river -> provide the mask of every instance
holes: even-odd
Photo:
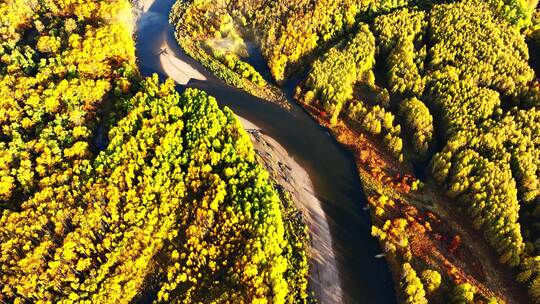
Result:
[[[160,55],[160,49],[166,42],[168,56],[174,56],[184,64],[188,64],[196,78],[205,80],[190,80],[187,86],[201,89],[216,97],[220,106],[228,106],[238,115],[247,119],[280,144],[298,164],[306,170],[313,185],[314,195],[320,202],[331,234],[332,244],[339,270],[339,285],[344,294],[342,303],[395,303],[394,284],[387,263],[382,259],[375,259],[375,255],[382,252],[378,242],[370,235],[371,225],[369,213],[363,210],[366,201],[352,155],[346,150],[330,135],[326,129],[321,127],[299,106],[292,99],[291,93],[296,83],[293,79],[283,85],[292,109],[287,110],[274,104],[259,99],[247,93],[228,86],[205,70],[196,62],[184,54],[176,45],[173,34],[173,29],[168,23],[168,13],[175,0],[157,0],[144,9],[143,17],[139,20],[137,36],[137,56],[141,73],[146,77],[156,72],[162,79],[171,73],[163,62],[163,54]],[[324,271],[324,260],[323,265],[317,272]],[[321,274],[310,273],[311,277]],[[186,87],[179,85],[179,91]],[[313,235],[318,232],[310,231]]]

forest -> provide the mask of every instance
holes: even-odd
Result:
[[[281,198],[268,174],[258,162],[249,137],[231,110],[219,108],[215,99],[194,88],[178,94],[172,79],[161,83],[156,75],[143,80],[136,67],[132,5],[126,0],[59,1],[9,0],[0,2],[0,195],[0,303],[122,303],[142,302],[299,303],[307,301],[307,262],[305,225],[294,216],[295,208]]]
[[[178,0],[170,17],[177,27],[177,38],[201,42],[233,39],[236,45],[255,44],[265,59],[274,83],[280,85],[294,83],[290,79],[302,79],[292,94],[320,124],[329,128],[339,141],[356,153],[360,176],[373,204],[374,233],[397,266],[393,270],[400,282],[402,303],[438,302],[443,303],[497,303],[503,301],[478,270],[469,270],[470,276],[458,277],[457,272],[467,273],[464,258],[454,254],[458,247],[475,250],[475,243],[461,244],[458,232],[470,226],[486,243],[498,266],[522,288],[529,291],[526,302],[540,303],[540,87],[538,75],[532,67],[540,55],[532,51],[540,42],[540,12],[536,0],[387,1],[347,0],[304,1],[200,1]],[[415,252],[415,233],[409,233],[409,239],[401,239],[408,232],[415,231],[437,239],[432,243],[440,245],[442,236],[435,233],[435,213],[443,217],[443,209],[462,218],[444,229],[454,231],[458,238],[450,236],[444,254],[458,265],[449,270]],[[410,215],[410,209],[423,210],[434,216],[420,227],[414,226],[419,220]],[[212,45],[198,49],[210,58],[214,49]],[[218,63],[214,68],[223,71]]]
[[[173,81],[141,76],[136,59],[134,3],[127,0],[3,0],[0,9],[0,303],[308,303],[314,300],[308,287],[310,250],[308,233],[299,211],[260,163],[249,136],[233,112],[199,89],[188,88],[179,92]],[[540,14],[539,0],[248,0],[176,0],[169,17],[182,50],[228,84],[280,105],[288,104],[285,96],[290,96],[353,155],[366,198],[364,209],[371,215],[371,231],[391,269],[399,303],[540,303],[540,80],[539,76]],[[254,52],[263,57],[266,70],[253,63]]]

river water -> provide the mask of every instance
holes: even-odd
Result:
[[[290,96],[296,82],[292,80],[283,86],[291,106],[290,111],[227,85],[206,71],[196,62],[187,56],[177,47],[171,47],[166,51],[187,62],[206,76],[206,81],[190,81],[187,86],[203,89],[218,100],[219,106],[228,106],[237,114],[256,124],[266,134],[278,141],[308,173],[316,191],[315,196],[320,200],[331,230],[332,239],[339,266],[342,290],[347,297],[344,303],[396,303],[394,285],[387,263],[382,259],[373,258],[382,251],[377,241],[370,235],[371,225],[369,213],[362,210],[366,202],[353,157],[330,135],[326,129],[319,126]],[[156,0],[139,22],[137,37],[137,56],[141,73],[146,77],[157,72],[163,79],[166,74],[159,60],[160,46],[165,38],[174,42],[173,29],[168,23],[168,13],[175,0]],[[185,87],[179,86],[180,91]]]

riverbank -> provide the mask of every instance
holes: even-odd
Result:
[[[259,127],[242,117],[238,117],[244,127],[248,132],[260,161],[266,168],[275,183],[291,194],[293,201],[302,213],[304,221],[307,225],[310,233],[310,245],[309,249],[310,263],[310,289],[321,303],[344,303],[344,297],[340,282],[340,275],[329,225],[320,201],[316,198],[312,183],[307,172],[298,163],[275,139],[265,134]]]
[[[150,48],[148,48],[143,56],[146,60],[146,62],[151,61],[153,66],[159,66],[161,74],[166,75],[180,85],[187,85],[190,81],[195,80],[204,81],[208,80],[203,70],[198,67],[184,58],[180,58],[176,55],[179,47],[173,37],[168,31],[164,31],[157,35],[150,37],[140,37],[144,39],[149,38],[153,40]],[[139,32],[147,26],[154,26],[158,24],[163,27],[168,27],[168,22],[157,12],[150,12],[149,10],[153,5],[156,0],[140,0],[136,6],[137,11],[138,21],[137,23]]]

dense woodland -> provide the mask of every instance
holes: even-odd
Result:
[[[472,1],[463,2],[436,5],[428,11],[406,8],[374,18],[372,28],[377,40],[378,54],[384,65],[384,73],[377,81],[378,85],[366,82],[375,93],[384,86],[393,97],[389,104],[374,105],[370,110],[356,110],[360,107],[351,97],[348,116],[373,134],[379,134],[380,125],[385,126],[385,115],[379,114],[380,123],[368,118],[370,112],[379,110],[380,106],[396,114],[413,147],[412,157],[425,154],[432,145],[436,153],[431,157],[430,174],[445,190],[447,195],[459,202],[455,207],[468,215],[477,229],[481,231],[502,262],[512,266],[527,265],[540,253],[538,228],[540,205],[539,163],[540,159],[540,94],[533,70],[528,65],[529,55],[525,41],[518,27],[525,21],[512,19],[515,24],[510,23],[485,4]],[[539,301],[540,269],[524,266],[528,270],[518,278],[527,284],[535,301]],[[322,89],[309,78],[322,76],[314,68],[322,61],[316,61],[305,85],[309,90],[305,96]],[[326,95],[315,94],[317,101],[326,104],[329,98],[335,106],[344,103],[339,95],[330,98]],[[394,155],[403,146],[397,141],[386,140],[389,149]],[[434,129],[440,142],[437,148],[433,142]],[[382,127],[390,134],[392,129]],[[328,73],[333,73],[331,68],[327,68]]]
[[[535,0],[389,1],[345,0],[323,1],[192,1],[179,0],[172,16],[182,34],[202,40],[222,39],[232,37],[220,29],[225,26],[235,29],[234,41],[255,43],[267,61],[269,70],[275,81],[280,83],[293,73],[309,64],[307,75],[295,92],[296,99],[332,126],[346,126],[367,134],[381,143],[396,160],[421,166],[425,182],[435,182],[453,204],[449,208],[463,214],[482,235],[499,261],[517,273],[516,279],[529,289],[531,302],[540,303],[540,106],[540,84],[531,64],[539,54],[530,52],[527,43],[540,44],[540,14]],[[429,298],[430,280],[423,280],[407,261],[401,269],[405,303],[425,303]],[[479,300],[476,287],[463,281],[447,292],[446,301],[465,303]]]
[[[215,99],[200,91],[191,89],[179,94],[170,80],[161,85],[156,77],[141,80],[135,65],[131,4],[124,0],[104,1],[47,1],[9,0],[0,4],[0,303],[7,303],[90,303],[171,302],[297,303],[306,301],[307,277],[306,232],[292,205],[280,198],[267,174],[258,163],[250,140],[233,113],[227,109],[220,110]]]
[[[0,303],[60,302],[109,303],[149,302],[292,303],[307,302],[308,261],[305,228],[291,203],[276,190],[266,171],[259,165],[249,138],[230,109],[219,109],[215,99],[193,88],[178,94],[172,81],[161,82],[155,77],[143,79],[137,70],[133,37],[134,22],[131,4],[126,0],[4,0],[0,4]],[[335,0],[245,1],[178,0],[171,14],[179,44],[190,55],[227,82],[259,96],[278,98],[272,83],[282,84],[291,75],[306,75],[294,92],[296,99],[330,128],[352,129],[355,141],[382,147],[386,155],[377,164],[415,165],[422,181],[409,177],[379,179],[379,183],[412,192],[425,187],[444,193],[444,206],[480,234],[501,267],[528,292],[527,301],[540,304],[540,85],[529,45],[540,46],[540,13],[537,0]],[[417,224],[422,209],[381,192],[368,198],[374,221],[372,235],[379,239],[387,256],[400,255],[393,262],[399,299],[406,303],[501,303],[495,294],[457,269],[434,263],[428,265],[415,258],[416,238],[437,229],[427,221]],[[272,79],[248,63],[253,50],[262,53]],[[450,254],[458,250],[460,237],[450,239]],[[382,166],[370,165],[375,177]],[[400,218],[385,218],[393,210]]]

